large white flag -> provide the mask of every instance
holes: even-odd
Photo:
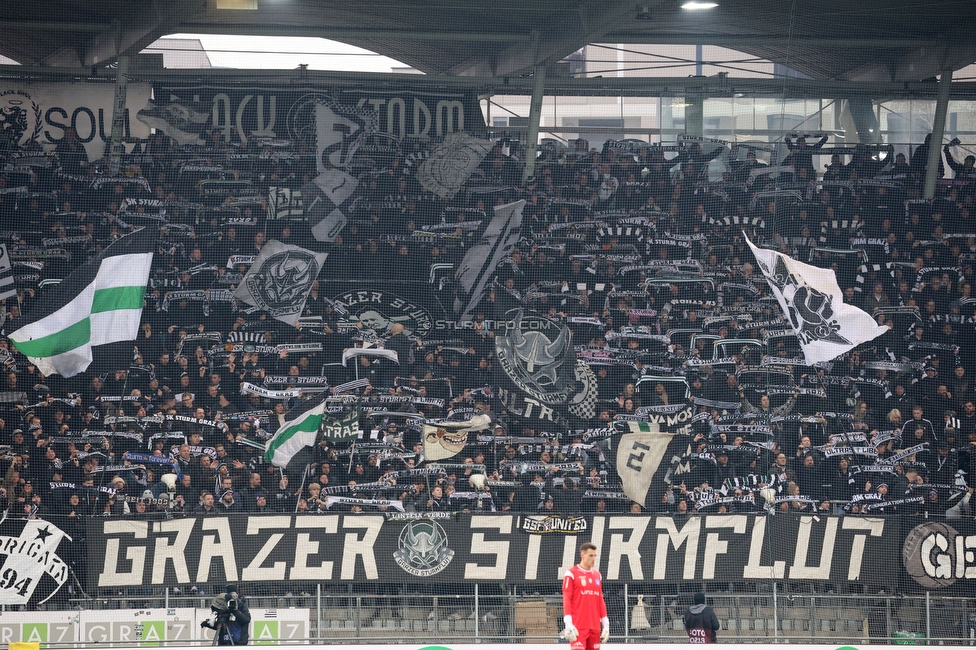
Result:
[[[616,458],[616,468],[621,480],[622,490],[633,501],[645,506],[648,491],[658,475],[658,471],[675,434],[662,432],[657,424],[631,421],[624,423],[618,423],[617,428],[627,427],[627,432],[619,440]],[[656,493],[655,503],[660,494]],[[663,487],[663,481],[659,487]]]
[[[454,197],[469,177],[478,167],[494,145],[494,141],[481,139],[461,132],[453,132],[445,136],[443,143],[437,146],[427,159],[419,165],[416,176],[421,185],[439,197],[450,199]]]
[[[775,251],[757,248],[748,238],[745,238],[781,307],[788,317],[801,345],[807,365],[832,360],[860,344],[871,340],[889,331],[887,327],[879,325],[867,312],[843,302],[843,295],[833,271],[802,263]]]
[[[234,295],[237,299],[266,311],[275,318],[294,326],[303,313],[306,300],[328,254],[310,251],[303,248],[273,240],[266,243],[243,279]]]

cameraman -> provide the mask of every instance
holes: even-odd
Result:
[[[247,645],[249,638],[249,632],[248,628],[251,618],[247,604],[246,599],[238,593],[234,585],[227,585],[224,593],[219,595],[212,600],[211,609],[214,613],[214,623],[207,619],[201,622],[201,627],[215,630],[217,637],[217,645]]]

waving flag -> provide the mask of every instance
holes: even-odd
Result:
[[[353,211],[357,200],[355,195],[360,181],[348,171],[352,158],[366,138],[377,130],[376,110],[363,107],[340,105],[329,102],[317,102],[315,109],[318,176],[300,188],[304,209],[314,237],[317,241],[333,242],[347,222],[347,215]]]
[[[758,248],[746,237],[749,245],[772,290],[798,337],[807,365],[831,360],[861,344],[889,332],[888,328],[880,325],[865,311],[845,303],[833,270],[823,269],[799,262],[778,252]]]
[[[0,300],[16,296],[17,292],[14,278],[12,274],[12,266],[6,248],[5,244],[0,244]]]
[[[234,295],[237,299],[266,311],[276,319],[294,326],[302,315],[307,298],[328,254],[316,252],[271,239],[263,248],[248,271]]]
[[[677,462],[690,451],[689,446],[690,437],[684,432],[694,410],[687,406],[681,412],[667,416],[652,416],[656,422],[622,421],[614,423],[614,429],[623,434],[616,442],[616,469],[621,481],[622,490],[631,500],[645,506],[656,505],[664,491],[672,482]],[[652,495],[648,501],[649,491]]]
[[[481,139],[461,132],[453,132],[445,136],[443,143],[437,146],[431,154],[420,165],[417,171],[417,178],[421,185],[441,198],[450,199],[454,197],[469,177],[478,167],[494,145],[494,141]]]
[[[211,114],[211,105],[202,103],[175,99],[166,104],[158,105],[150,101],[136,116],[138,120],[160,131],[172,139],[179,145],[204,145],[204,134],[210,122]]]
[[[422,431],[425,458],[429,461],[438,461],[453,457],[462,451],[467,444],[469,432],[483,431],[491,426],[491,418],[486,415],[476,415],[470,420],[459,422],[440,421],[435,423],[425,424]]]
[[[72,273],[50,294],[36,304],[26,318],[26,324],[9,336],[19,351],[25,354],[44,375],[59,374],[64,377],[71,377],[87,369],[92,361],[92,347],[136,339],[158,231],[150,228],[144,228],[117,241]]]
[[[465,255],[456,271],[455,278],[460,288],[459,297],[455,301],[455,311],[459,313],[458,322],[467,322],[473,320],[475,310],[486,292],[487,286],[496,268],[503,259],[511,254],[520,238],[523,208],[526,200],[520,200],[515,202],[494,207],[494,215],[482,235],[478,243],[472,246]]]
[[[0,605],[26,605],[34,595],[36,589],[43,583],[37,604],[43,603],[55,595],[68,579],[70,568],[58,555],[58,550],[63,540],[72,541],[72,537],[53,524],[39,519],[31,519],[25,522],[19,536],[5,535],[0,536],[0,542],[5,550],[0,568],[0,575],[14,576],[17,580],[13,588],[0,589]]]
[[[271,440],[266,444],[265,460],[277,467],[286,467],[291,459],[304,448],[314,445],[325,415],[326,402],[323,400],[316,405],[304,411],[294,419],[282,425]]]

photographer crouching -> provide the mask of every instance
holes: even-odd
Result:
[[[249,633],[248,629],[251,618],[247,604],[246,599],[238,593],[234,585],[227,585],[224,593],[217,596],[211,601],[211,609],[213,613],[213,621],[208,619],[201,622],[201,627],[215,630],[214,644],[222,646],[233,645],[247,645],[249,638]]]

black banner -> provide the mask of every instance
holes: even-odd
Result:
[[[381,341],[390,337],[393,325],[398,323],[404,326],[404,333],[408,338],[426,340],[430,339],[436,328],[445,329],[447,313],[431,286],[389,281],[380,283],[342,282],[320,282],[320,292],[345,312],[338,320],[338,331],[356,336],[373,335]]]
[[[242,138],[281,138],[315,143],[315,104],[317,99],[332,100],[339,104],[371,108],[377,111],[379,132],[394,135],[398,138],[424,136],[435,138],[454,131],[462,131],[481,136],[487,131],[476,92],[431,93],[420,90],[378,91],[361,88],[308,87],[304,88],[188,86],[158,84],[154,88],[155,103],[191,102],[211,115],[207,128],[222,129],[227,142],[239,142]]]
[[[904,546],[909,572],[901,572],[901,589],[937,588],[970,582],[974,562],[967,567],[967,546],[974,539],[943,523],[928,522],[911,531],[903,545],[901,525],[917,519],[738,514],[697,516],[592,516],[568,518],[558,525],[543,526],[549,534],[539,535],[539,518],[514,515],[462,515],[454,519],[391,521],[379,514],[292,515],[183,518],[155,522],[96,518],[88,521],[89,572],[93,587],[131,587],[175,584],[307,580],[362,584],[366,582],[439,582],[482,581],[512,584],[559,583],[560,568],[576,562],[579,544],[590,539],[600,547],[599,566],[606,580],[652,583],[710,580],[726,581],[778,579],[805,582],[859,582],[888,586],[897,578],[892,555]],[[964,528],[972,534],[976,529],[970,521]]]

